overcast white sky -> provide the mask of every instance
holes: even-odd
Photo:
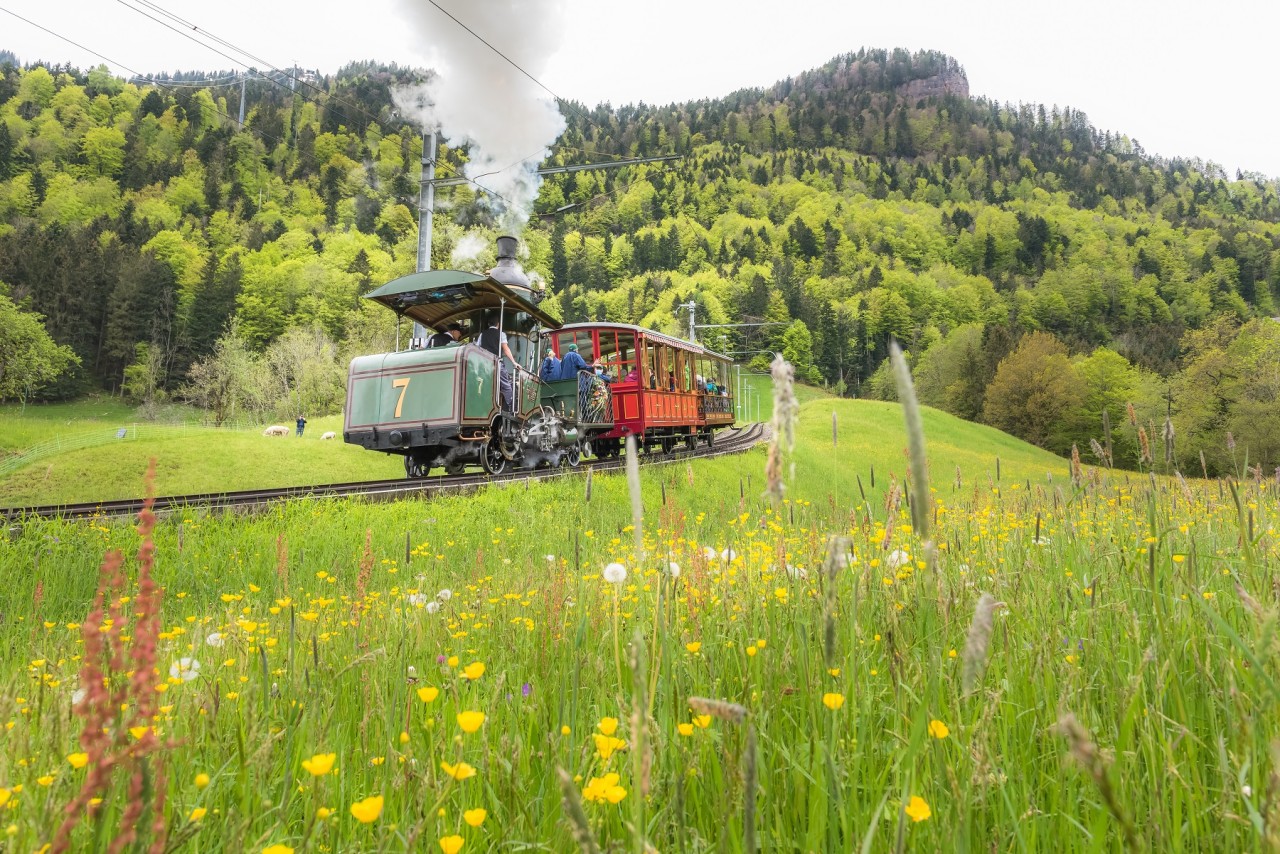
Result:
[[[1280,37],[1280,4],[1272,0],[1219,0],[1213,4],[1183,0],[1074,0],[1051,4],[1026,0],[883,2],[812,0],[632,0],[563,0],[562,39],[539,77],[557,94],[591,103],[664,102],[722,95],[738,88],[769,84],[862,46],[939,49],[957,58],[966,69],[972,93],[1006,101],[1069,105],[1084,110],[1098,127],[1130,134],[1151,154],[1199,156],[1226,166],[1280,176],[1280,115],[1274,94],[1276,44]],[[146,0],[280,67],[295,63],[331,72],[349,60],[366,58],[424,65],[434,39],[471,38],[434,10],[420,17],[439,21],[435,31],[412,32],[398,0],[283,2]],[[234,67],[230,61],[145,18],[132,8],[145,0],[0,0],[1,6],[142,72]],[[0,11],[0,46],[24,59],[68,60],[87,67],[97,59]],[[521,32],[480,32],[499,49],[518,55]],[[468,6],[526,2],[522,0],[446,0],[461,20],[468,21]]]

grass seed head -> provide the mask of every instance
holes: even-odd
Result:
[[[689,705],[697,714],[708,715],[732,723],[741,723],[748,716],[748,710],[742,705],[725,701],[694,696],[689,698]]]
[[[990,640],[994,625],[994,613],[999,608],[1004,607],[1004,603],[998,601],[990,593],[983,593],[976,606],[973,619],[967,637],[963,655],[962,690],[966,695],[972,692],[985,669],[989,651]]]

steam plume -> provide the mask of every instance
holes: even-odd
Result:
[[[436,72],[422,85],[398,88],[393,95],[402,112],[426,128],[437,127],[454,146],[469,144],[470,160],[465,168],[466,175],[510,201],[488,200],[500,213],[503,228],[517,232],[527,220],[541,181],[535,171],[566,126],[555,100],[524,74],[425,0],[399,0],[407,23],[420,37],[423,57]],[[438,0],[441,6],[534,77],[540,77],[552,55],[559,49],[564,27],[564,0]]]

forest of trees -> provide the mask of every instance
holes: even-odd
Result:
[[[1077,109],[992,103],[929,81],[964,79],[957,62],[937,53],[860,51],[769,88],[663,107],[564,105],[567,128],[552,157],[557,164],[677,152],[676,163],[556,176],[544,184],[524,238],[530,267],[550,281],[549,308],[567,321],[608,318],[687,334],[680,302],[697,302],[699,323],[762,322],[772,326],[701,330],[700,338],[747,361],[781,350],[805,378],[846,395],[892,397],[885,356],[892,337],[908,350],[923,401],[1068,454],[1073,446],[1117,465],[1154,464],[1217,471],[1280,465],[1280,252],[1280,182],[1260,175],[1228,175],[1210,162],[1156,159],[1126,136],[1098,131]],[[58,398],[98,390],[182,396],[212,407],[207,380],[227,358],[272,381],[231,396],[261,410],[340,406],[342,366],[350,355],[391,346],[392,316],[361,303],[360,294],[415,267],[420,135],[395,115],[390,92],[413,71],[363,62],[296,91],[281,80],[251,79],[244,128],[238,126],[239,84],[216,72],[154,86],[124,82],[101,70],[18,66],[0,64],[0,279],[17,305],[44,316],[48,332],[80,360],[42,393]],[[468,231],[493,238],[496,218],[471,186],[443,194],[432,265],[455,266],[450,253]],[[441,168],[457,169],[467,151],[444,148]]]

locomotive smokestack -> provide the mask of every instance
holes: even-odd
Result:
[[[505,285],[518,287],[531,290],[530,279],[516,259],[518,240],[513,236],[502,236],[497,239],[497,264],[487,273],[493,279]]]

